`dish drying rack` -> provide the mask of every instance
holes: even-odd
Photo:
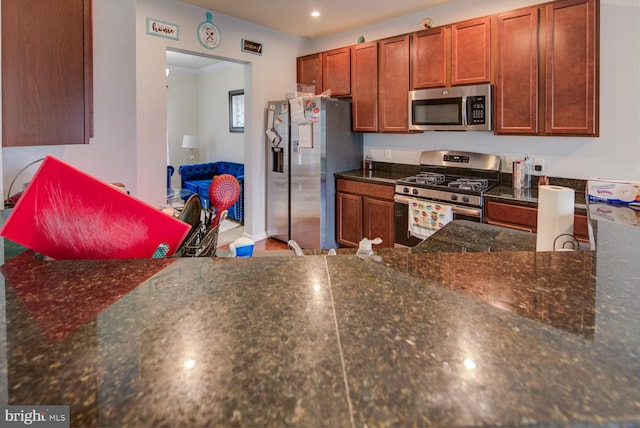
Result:
[[[211,227],[213,212],[206,208],[205,218],[187,238],[175,255],[178,257],[215,257],[216,253],[220,226],[227,215],[227,210],[222,211],[216,225]]]

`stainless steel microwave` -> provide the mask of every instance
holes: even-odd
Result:
[[[492,86],[488,84],[476,85],[428,89],[409,91],[408,101],[409,115],[409,130],[424,131],[428,130],[445,131],[492,131]]]

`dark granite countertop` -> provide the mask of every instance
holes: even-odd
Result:
[[[430,237],[411,249],[413,254],[425,253],[460,252],[492,252],[515,251],[536,251],[536,235],[528,232],[513,230],[497,226],[462,220],[458,220],[449,223]]]
[[[397,180],[417,174],[419,171],[419,165],[412,165],[385,163],[378,162],[373,170],[368,170],[358,169],[335,174],[336,178],[340,178],[377,184],[390,185],[394,185]]]
[[[600,222],[597,250],[538,254],[534,251],[435,252],[406,249],[379,249],[380,262],[339,251],[337,256],[322,255],[263,257],[244,259],[183,259],[42,261],[29,252],[14,255],[12,248],[0,269],[3,279],[0,348],[5,357],[0,375],[9,404],[70,404],[72,426],[320,426],[341,427],[384,426],[626,426],[640,423],[640,266],[637,262],[640,228]],[[484,239],[509,241],[488,230]]]
[[[419,170],[419,166],[415,165],[394,164],[388,163],[377,163],[375,170],[366,170],[360,169],[342,172],[335,175],[338,178],[348,179],[356,181],[367,182],[377,184],[392,185],[398,180],[416,174]],[[495,199],[501,199],[511,203],[522,204],[532,206],[537,206],[538,202],[538,189],[536,185],[529,189],[514,189],[511,185],[511,178],[509,174],[503,174],[502,183],[484,193],[485,197]],[[571,188],[575,190],[575,196],[576,212],[585,213],[586,209],[586,201],[585,194],[586,180],[568,179],[557,177],[549,177],[549,184]]]
[[[538,202],[538,188],[534,187],[529,189],[515,189],[509,185],[502,184],[490,189],[484,193],[485,198],[500,199],[514,203],[533,206],[537,206]],[[565,187],[574,188],[575,194],[575,204],[577,212],[586,212],[586,197],[584,189],[575,189],[574,187],[564,186]]]

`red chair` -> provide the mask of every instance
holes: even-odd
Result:
[[[211,227],[215,227],[218,223],[222,212],[226,210],[234,204],[239,198],[241,190],[238,180],[233,176],[229,174],[220,174],[213,177],[208,193],[210,204],[210,208],[215,211],[215,216],[211,223]]]

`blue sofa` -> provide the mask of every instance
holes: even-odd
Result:
[[[183,165],[179,166],[179,173],[181,177],[181,187],[195,193],[199,194],[205,206],[209,206],[208,190],[214,176],[222,174],[229,174],[235,177],[239,181],[241,192],[238,201],[231,207],[228,210],[227,216],[242,223],[244,222],[244,164],[224,161],[217,162]]]

